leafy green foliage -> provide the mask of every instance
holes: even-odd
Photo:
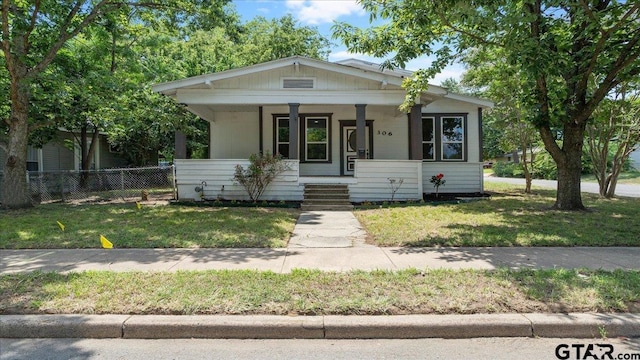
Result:
[[[524,177],[524,172],[521,163],[517,163],[500,161],[493,164],[492,168],[496,176],[501,177],[521,178]]]
[[[418,71],[413,78],[406,79],[407,97],[403,108],[408,109],[421,91],[428,88],[428,80],[450,63],[474,51],[480,51],[482,56],[499,53],[499,59],[516,71],[512,75],[527,85],[518,94],[519,102],[531,109],[527,119],[538,129],[545,146],[558,166],[560,184],[555,206],[564,209],[582,209],[580,182],[582,147],[586,123],[598,105],[616,85],[634,78],[640,73],[640,34],[637,30],[640,12],[636,2],[586,2],[554,1],[523,2],[511,1],[483,1],[470,3],[438,1],[408,0],[387,1],[363,0],[362,4],[373,20],[382,20],[382,24],[363,30],[344,23],[334,25],[334,36],[343,40],[350,51],[365,53],[388,58],[384,67],[403,67],[410,60],[425,54],[434,58],[429,68]],[[557,144],[554,131],[557,127],[562,129],[563,145]],[[588,83],[595,79],[594,86]]]
[[[266,189],[277,176],[289,168],[280,155],[274,155],[267,152],[258,154],[251,154],[249,158],[250,165],[246,168],[239,164],[235,166],[234,181],[241,185],[247,192],[252,202],[258,201]]]
[[[536,177],[538,178],[550,180],[556,180],[558,171],[557,167],[550,154],[546,152],[542,152],[537,154],[534,161],[534,167],[536,170]]]

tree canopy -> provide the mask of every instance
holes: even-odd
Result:
[[[505,61],[515,68],[528,86],[524,92],[527,101],[535,105],[531,121],[536,126],[547,149],[558,166],[558,188],[555,207],[561,209],[583,209],[580,188],[581,158],[586,124],[600,102],[619,84],[640,74],[640,3],[636,1],[560,1],[552,0],[501,1],[363,0],[362,4],[372,19],[385,19],[384,24],[361,30],[343,22],[334,26],[334,35],[343,40],[350,50],[389,58],[383,65],[402,67],[410,60],[423,55],[431,56],[434,60],[429,68],[418,71],[415,77],[404,82],[408,90],[406,108],[417,93],[427,87],[428,80],[450,63],[460,59],[469,51],[501,49]],[[562,143],[558,143],[552,130],[555,126],[561,128],[564,137]]]
[[[227,0],[198,0],[128,1],[82,0],[54,2],[3,0],[1,11],[2,20],[0,66],[0,114],[0,150],[7,154],[3,187],[5,207],[17,208],[31,205],[25,182],[27,142],[39,147],[51,138],[60,127],[76,133],[83,157],[90,158],[91,149],[86,139],[101,132],[107,133],[112,144],[121,149],[132,164],[144,164],[154,160],[147,155],[171,148],[173,131],[179,129],[194,137],[193,148],[202,154],[206,147],[206,123],[197,121],[195,116],[173,102],[150,91],[150,84],[248,65],[285,56],[298,55],[326,58],[330,44],[315,28],[298,25],[291,16],[273,20],[259,18],[243,24]]]

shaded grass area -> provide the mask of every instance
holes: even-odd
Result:
[[[103,204],[83,205],[49,204],[26,210],[0,212],[0,248],[11,249],[50,248],[91,248],[100,247],[99,235],[105,235],[117,248],[161,248],[228,247],[282,247],[286,245],[298,215],[297,210],[262,208],[223,208],[180,206],[144,206],[139,210],[135,204]],[[64,232],[58,227],[57,220],[66,226]]]
[[[501,270],[490,271],[468,270],[429,270],[423,272],[413,269],[394,272],[383,271],[338,273],[313,270],[296,270],[289,274],[243,270],[164,273],[141,272],[119,273],[94,271],[68,274],[35,272],[0,276],[0,314],[56,313],[97,314],[300,314],[310,315],[331,314],[446,314],[548,312],[640,312],[640,271],[552,270]]]
[[[369,233],[373,242],[380,246],[585,246],[640,246],[640,199],[622,198],[610,200],[600,199],[595,195],[583,194],[583,202],[590,210],[585,212],[558,211],[550,209],[555,200],[555,190],[534,188],[533,194],[525,194],[522,187],[507,184],[487,183],[486,189],[495,193],[490,199],[458,204],[441,204],[436,206],[428,204],[415,204],[375,209],[358,210],[353,212]]]

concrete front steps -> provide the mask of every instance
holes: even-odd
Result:
[[[353,206],[349,200],[350,198],[347,184],[305,184],[304,196],[304,200],[301,206],[301,210],[306,211],[349,211],[353,209]]]

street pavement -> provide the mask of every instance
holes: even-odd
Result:
[[[3,351],[0,352],[0,360],[37,359],[145,360],[204,359],[260,359],[283,360],[298,359],[302,360],[325,359],[337,360],[416,359],[477,359],[510,360],[519,359],[556,360],[560,358],[571,359],[610,359],[605,354],[608,349],[612,349],[612,359],[640,359],[640,339],[626,339],[618,338],[590,340],[580,339],[536,338],[476,338],[472,339],[432,339],[314,340],[297,339],[293,340],[173,339],[152,340],[142,339],[0,339]],[[584,356],[589,345],[594,356]],[[581,356],[576,356],[579,348]]]
[[[616,196],[640,198],[640,185],[628,184],[617,184],[615,194]],[[491,182],[506,183],[525,186],[525,179],[521,178],[504,178],[492,176],[484,176],[484,182]],[[583,181],[581,184],[581,188],[582,192],[597,194],[599,194],[599,187],[597,183]],[[542,187],[552,188],[557,189],[557,181],[552,180],[532,179],[532,185]]]

